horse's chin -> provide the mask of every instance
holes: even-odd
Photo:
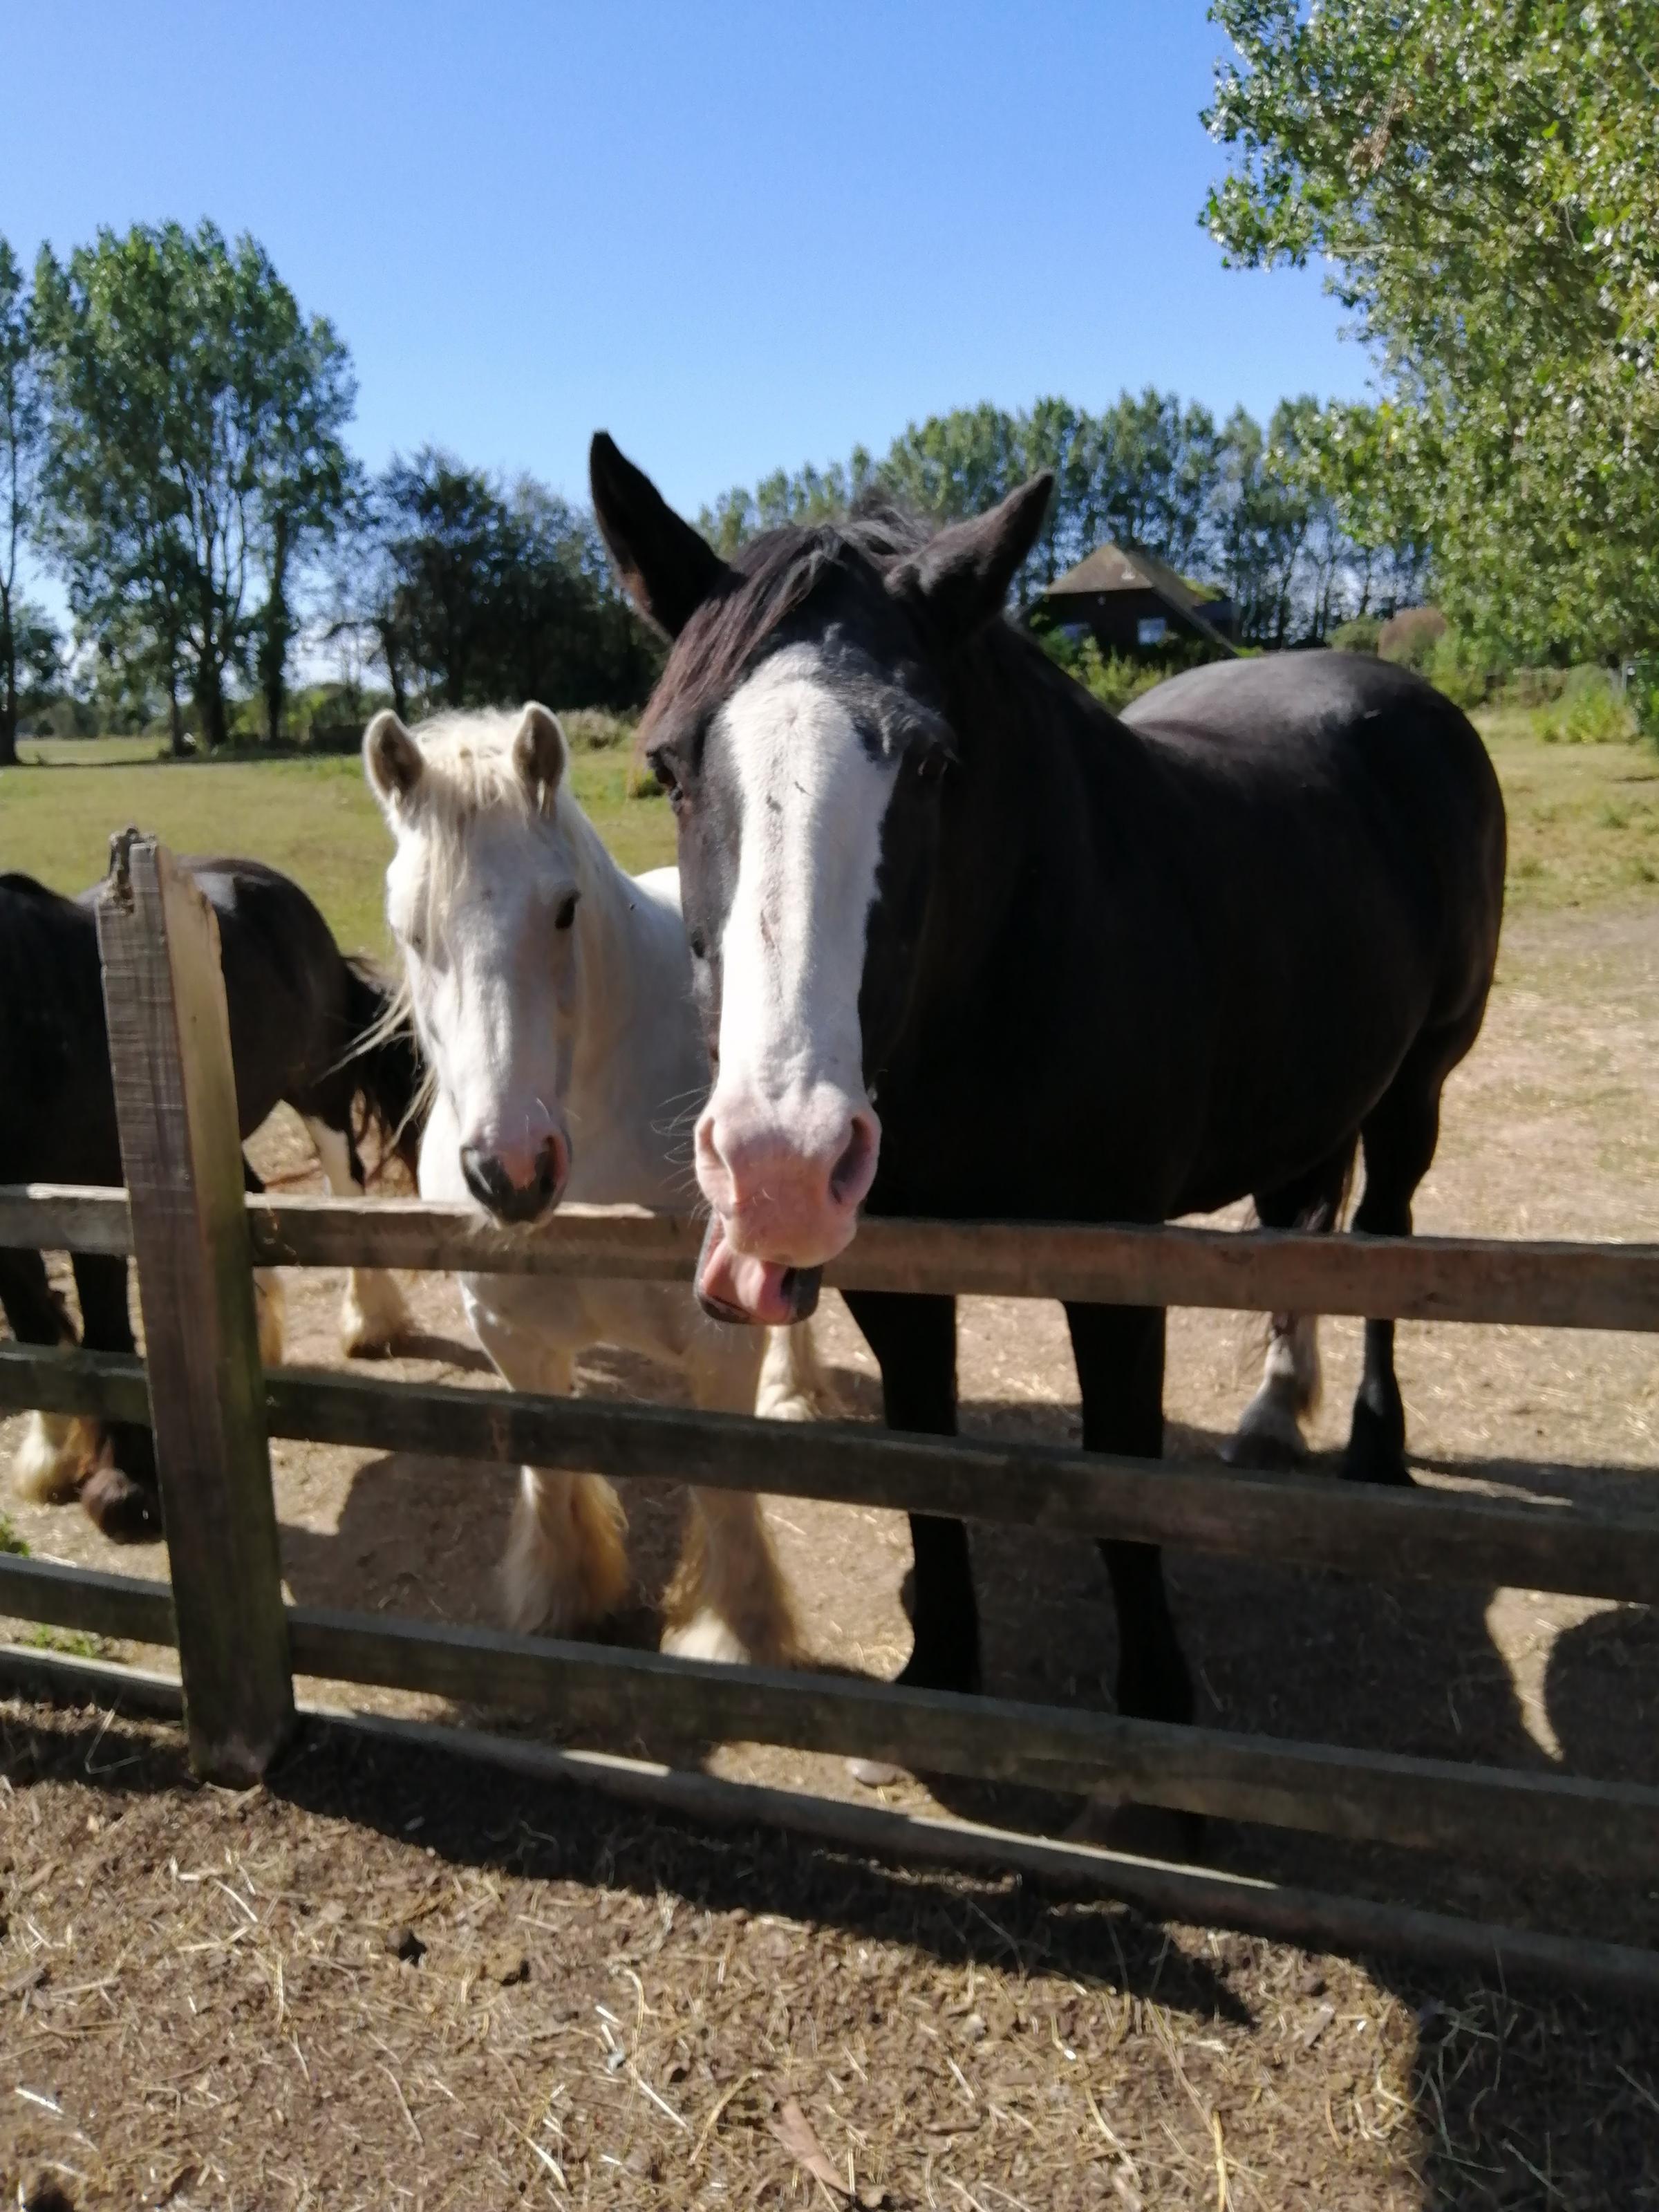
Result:
[[[712,1319],[730,1324],[786,1327],[808,1319],[817,1309],[823,1269],[791,1267],[733,1251],[719,1214],[711,1217],[696,1270],[696,1293],[703,1311]]]

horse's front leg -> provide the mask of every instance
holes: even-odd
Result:
[[[50,1502],[68,1495],[96,1458],[104,1437],[101,1425],[92,1418],[36,1411],[30,1413],[12,1461],[11,1480],[15,1495],[30,1503]],[[75,1331],[64,1306],[51,1290],[44,1262],[38,1251],[0,1249],[0,1304],[14,1337],[21,1343],[50,1346],[75,1344]]]
[[[388,1269],[357,1267],[349,1270],[338,1318],[342,1352],[351,1358],[385,1357],[411,1328],[408,1308],[397,1279]],[[336,1128],[319,1115],[306,1115],[306,1125],[331,1194],[340,1198],[365,1195],[366,1183],[362,1164],[347,1128]]]
[[[957,1432],[955,1299],[890,1293],[846,1292],[846,1303],[881,1368],[885,1422],[890,1429],[948,1437]],[[981,1686],[979,1630],[967,1533],[961,1522],[914,1513],[909,1516],[914,1559],[912,1656],[897,1679],[908,1686],[975,1692]]]
[[[750,1492],[696,1488],[690,1492],[686,1543],[663,1602],[665,1626],[660,1648],[678,1656],[740,1663],[786,1664],[795,1656],[799,1640],[793,1607],[765,1524],[761,1498]],[[776,1414],[767,1403],[767,1370],[772,1360],[745,1333],[700,1331],[684,1363],[693,1401],[700,1410],[758,1414],[763,1418],[799,1418],[793,1413]],[[800,1333],[772,1332],[775,1338]]]
[[[1066,1306],[1082,1399],[1084,1449],[1152,1459],[1162,1457],[1165,1316],[1163,1310],[1072,1304]],[[1120,1712],[1133,1717],[1185,1723],[1193,1718],[1192,1681],[1168,1603],[1159,1547],[1149,1544],[1103,1540],[1100,1548],[1112,1586],[1117,1611],[1120,1649],[1117,1701]]]
[[[502,1612],[507,1626],[521,1632],[568,1638],[597,1624],[623,1604],[629,1589],[625,1514],[612,1486],[601,1476],[524,1466],[520,1473],[507,1545],[499,1572]],[[570,1392],[574,1364],[572,1351],[537,1340],[535,1333],[468,1302],[475,1332],[502,1377],[514,1389],[565,1396]]]
[[[92,1470],[81,1492],[82,1508],[104,1535],[116,1541],[151,1541],[163,1534],[152,1431],[142,1425],[118,1423],[109,1426]],[[128,1298],[128,1268],[125,1257],[76,1254],[72,1260],[82,1318],[83,1341],[88,1349],[130,1354],[135,1350]]]

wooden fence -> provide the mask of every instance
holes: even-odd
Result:
[[[253,1311],[253,1267],[368,1265],[675,1279],[690,1276],[700,1227],[686,1217],[569,1207],[532,1231],[485,1229],[466,1212],[415,1203],[244,1198],[216,928],[210,908],[161,847],[128,833],[118,848],[98,916],[127,1189],[0,1189],[0,1243],[135,1255],[148,1360],[10,1344],[0,1348],[0,1404],[151,1423],[156,1440],[172,1584],[0,1557],[0,1613],[177,1649],[191,1759],[209,1778],[247,1783],[264,1772],[295,1723],[295,1674],[507,1706],[623,1737],[660,1729],[706,1741],[757,1741],[1072,1792],[1102,1787],[1173,1810],[1479,1857],[1494,1850],[1646,1888],[1659,1876],[1659,1790],[837,1678],[679,1661],[653,1654],[283,1604],[267,1439],[273,1436],[684,1481],[1161,1543],[1393,1579],[1498,1584],[1659,1603],[1659,1513],[1559,1509],[967,1439],[933,1440],[830,1423],[789,1431],[749,1419],[284,1369],[261,1374]],[[1659,1248],[1141,1229],[870,1221],[828,1279],[841,1285],[1659,1331]],[[1012,1865],[1086,1880],[1158,1911],[1330,1943],[1391,1945],[1659,1992],[1659,1954],[1130,1859],[1117,1854],[453,1730],[415,1730],[477,1753],[708,1815],[767,1818],[874,1849]],[[21,1675],[176,1708],[179,1691],[155,1678],[27,1653],[8,1662]]]

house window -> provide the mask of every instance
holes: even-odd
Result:
[[[1168,633],[1168,620],[1161,615],[1139,617],[1137,623],[1137,644],[1145,650],[1163,643]]]

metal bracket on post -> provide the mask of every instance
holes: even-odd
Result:
[[[192,1766],[205,1778],[234,1785],[256,1782],[280,1748],[294,1723],[293,1690],[269,1453],[235,1089],[216,921],[209,902],[156,841],[130,829],[112,839],[111,869],[96,908],[114,1091],[138,1275],[151,1407]]]

